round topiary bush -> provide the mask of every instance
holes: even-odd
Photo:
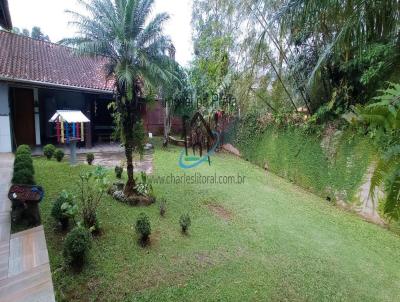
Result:
[[[179,221],[181,228],[182,232],[186,234],[191,224],[191,220],[189,214],[182,214]]]
[[[34,170],[33,163],[31,155],[25,154],[27,153],[24,153],[16,155],[14,162],[14,172],[18,170],[24,169],[28,169],[31,170],[32,175],[34,174]]]
[[[13,184],[17,184],[34,185],[35,183],[33,175],[31,169],[27,168],[21,168],[23,169],[15,170],[13,175],[12,182]]]
[[[86,158],[89,165],[93,165],[92,164],[94,160],[94,154],[92,153],[87,153]]]
[[[33,164],[25,161],[19,161],[14,164],[14,173],[21,170],[28,169],[32,175],[34,175],[34,171]]]
[[[144,243],[146,243],[151,233],[151,228],[149,218],[145,213],[140,213],[140,214],[136,222],[136,230],[138,234],[139,232],[141,242]]]
[[[64,244],[63,250],[63,254],[65,262],[68,266],[78,268],[82,267],[84,264],[89,250],[91,246],[91,236],[88,230],[82,227],[78,226],[71,231],[66,237]]]
[[[61,162],[63,160],[64,156],[65,155],[63,150],[59,149],[55,149],[57,150],[55,151],[54,156],[58,162]]]
[[[43,151],[44,154],[49,161],[53,156],[56,150],[55,146],[51,144],[48,144],[44,146]]]
[[[27,145],[21,145],[17,148],[16,153],[16,155],[22,154],[26,154],[31,155],[31,150],[29,146]]]

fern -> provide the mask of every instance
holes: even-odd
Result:
[[[370,192],[369,190],[370,197],[374,198],[376,189],[384,185],[386,196],[384,207],[384,212],[389,219],[399,220],[400,216],[400,145],[398,139],[398,134],[400,130],[400,84],[396,84],[390,83],[389,88],[381,91],[381,95],[374,98],[375,102],[364,107],[358,107],[354,108],[354,113],[349,113],[343,116],[349,123],[367,124],[371,128],[378,130],[378,133],[382,134],[388,137],[390,143],[388,147],[383,146],[384,150],[375,168],[371,181]]]

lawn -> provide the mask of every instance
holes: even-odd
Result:
[[[354,215],[346,212],[272,174],[266,175],[263,170],[247,162],[227,154],[219,154],[213,157],[211,167],[205,164],[198,168],[184,171],[178,167],[179,149],[174,148],[168,151],[157,149],[155,155],[155,175],[185,174],[190,175],[196,172],[206,175],[245,175],[245,184],[219,185],[154,185],[157,197],[165,197],[167,201],[167,211],[165,219],[160,217],[158,203],[146,208],[131,207],[107,197],[102,204],[99,213],[104,234],[93,242],[88,263],[80,274],[66,270],[63,265],[62,250],[63,235],[56,231],[54,223],[50,215],[51,203],[62,189],[74,190],[80,169],[89,169],[88,165],[70,168],[67,163],[35,159],[36,181],[45,187],[46,195],[41,207],[49,251],[54,284],[59,301],[148,301],[307,301],[396,301],[400,296],[400,237],[383,228],[366,222]],[[140,211],[149,214],[152,226],[151,245],[145,248],[138,245],[133,225]],[[192,225],[187,236],[181,234],[178,222],[180,215],[187,212],[191,215]]]

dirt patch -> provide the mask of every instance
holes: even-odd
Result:
[[[223,206],[214,204],[208,204],[207,206],[210,211],[220,218],[221,218],[226,221],[228,221],[232,220],[233,216],[232,212],[224,208]]]

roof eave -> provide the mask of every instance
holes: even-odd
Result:
[[[10,13],[9,9],[8,2],[7,0],[0,0],[2,3],[3,4],[4,20],[1,20],[0,18],[0,21],[4,21],[2,22],[1,23],[2,27],[8,30],[11,30],[13,26],[12,27],[12,22]]]
[[[108,90],[92,88],[85,87],[73,86],[62,84],[53,83],[22,79],[15,78],[2,76],[0,74],[0,81],[11,82],[15,83],[26,84],[36,86],[41,86],[51,88],[55,88],[80,91],[95,93],[108,94],[113,94],[113,90]]]

